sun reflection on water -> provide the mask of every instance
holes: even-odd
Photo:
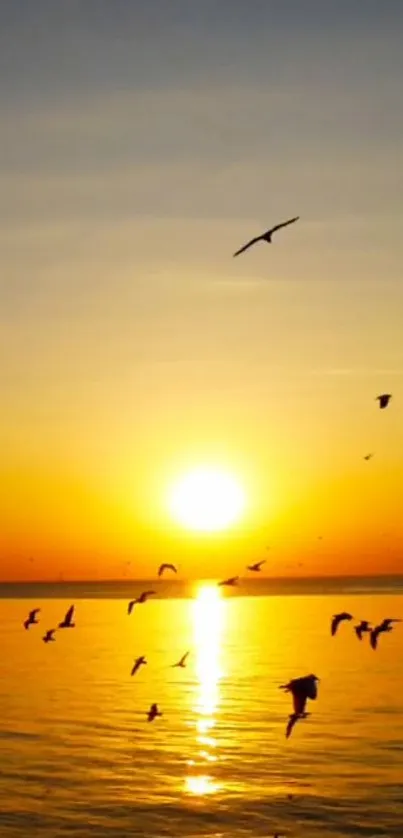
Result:
[[[193,768],[193,773],[186,777],[185,788],[189,794],[206,795],[218,791],[220,787],[211,774],[204,773],[207,769],[211,772],[211,767],[217,760],[217,741],[214,735],[215,715],[219,701],[219,682],[222,675],[220,664],[220,647],[223,624],[224,606],[220,591],[215,585],[205,585],[199,589],[196,599],[193,604],[193,627],[198,685],[197,699],[194,708],[196,715],[196,740],[197,746],[195,759],[189,760],[188,765]]]

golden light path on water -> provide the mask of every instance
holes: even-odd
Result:
[[[185,788],[188,793],[199,795],[212,794],[220,789],[212,774],[212,768],[217,759],[217,741],[214,735],[215,715],[219,702],[219,682],[222,675],[220,664],[220,650],[224,618],[224,605],[219,588],[215,585],[206,585],[200,588],[193,604],[193,629],[198,685],[197,700],[194,708],[196,715],[196,729],[197,759],[188,760],[190,772],[185,781]]]

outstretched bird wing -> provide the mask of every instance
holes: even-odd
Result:
[[[338,626],[341,620],[341,619],[340,615],[335,615],[332,620],[331,623],[331,635],[333,636],[336,634]]]
[[[289,720],[287,724],[286,730],[286,734],[285,735],[287,739],[289,738],[295,725],[298,720],[299,716],[298,715],[294,713],[294,714],[290,715]]]
[[[30,621],[34,621],[36,616],[40,611],[42,609],[38,608],[35,608],[29,612],[29,619]]]
[[[234,257],[241,254],[252,246],[259,241],[263,239],[263,236],[259,235],[261,236],[254,237],[238,250],[233,254]]]
[[[74,610],[74,605],[71,605],[67,612],[65,616],[65,623],[67,624],[71,624],[73,618]]]
[[[128,603],[128,606],[127,611],[128,615],[130,615],[132,611],[137,600],[135,599]]]
[[[379,632],[379,627],[373,629],[370,634],[370,642],[371,648],[375,650],[377,647],[378,638]]]
[[[289,225],[296,222],[298,219],[299,221],[299,216],[292,218],[284,222],[280,223],[269,230],[267,232],[268,234],[272,234],[280,229]]]

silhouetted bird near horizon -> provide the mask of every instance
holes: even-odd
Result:
[[[231,577],[227,579],[223,580],[218,583],[219,586],[235,586],[239,580],[239,576],[234,576],[236,577]]]
[[[55,641],[55,637],[54,636],[56,630],[54,629],[50,629],[49,631],[48,629],[42,639],[44,643]]]
[[[129,616],[133,609],[136,604],[142,604],[147,601],[150,596],[155,595],[156,591],[150,590],[149,591],[145,591],[141,593],[141,595],[137,598],[132,600],[128,603],[128,607],[127,612]]]
[[[251,565],[247,566],[247,569],[251,571],[258,572],[260,571],[262,566],[266,563],[266,560],[261,560]]]
[[[358,625],[354,627],[355,632],[359,640],[362,640],[362,637],[364,633],[368,633],[372,631],[372,629],[368,621],[366,620],[361,620],[361,621]]]
[[[289,717],[286,729],[286,738],[289,738],[295,725],[298,720],[306,718],[309,715],[305,710],[307,699],[316,700],[318,691],[317,684],[319,680],[315,674],[310,675],[291,680],[288,684],[279,686],[280,688],[292,694],[293,704],[293,712]]]
[[[271,228],[262,234],[250,240],[243,246],[233,254],[234,257],[242,253],[259,241],[264,241],[267,243],[272,243],[272,235],[277,231],[284,227],[296,222],[299,218],[299,216],[293,218],[279,224]]]
[[[68,628],[73,628],[75,627],[75,623],[73,621],[74,610],[75,606],[71,605],[66,614],[62,622],[60,622],[58,627],[61,629]]]
[[[365,455],[363,459],[367,461],[368,461],[373,458],[374,454],[372,453],[368,453],[370,454]]]
[[[131,672],[131,676],[133,676],[138,670],[142,665],[146,665],[147,663],[145,656],[139,656],[135,661],[132,668]]]
[[[353,619],[353,616],[347,612],[341,612],[341,613],[334,615],[331,622],[331,635],[334,636],[338,629],[339,624],[344,621],[349,621]]]
[[[388,406],[389,402],[392,397],[392,394],[381,394],[376,397],[376,400],[378,400],[380,409],[384,409]]]
[[[39,624],[37,623],[40,622],[36,619],[37,613],[38,615],[41,609],[39,608],[35,608],[29,612],[28,616],[24,622],[23,625],[26,630],[28,630],[31,625]]]
[[[370,644],[372,649],[376,650],[377,647],[379,634],[389,632],[393,630],[393,623],[397,622],[401,622],[401,620],[397,618],[386,618],[377,626],[371,631],[370,636]]]
[[[188,650],[181,658],[178,662],[172,665],[173,668],[179,667],[181,668],[185,668],[186,666],[186,661],[190,653]]]
[[[161,577],[165,570],[172,570],[175,574],[177,573],[177,569],[173,564],[167,563],[163,563],[159,566],[158,573],[158,577]]]
[[[152,722],[156,717],[161,717],[163,714],[159,711],[157,703],[153,703],[150,708],[150,709],[147,714],[147,718],[148,722]]]

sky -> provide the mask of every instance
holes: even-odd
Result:
[[[163,558],[175,558],[184,576],[208,576],[268,555],[267,574],[393,573],[402,570],[403,404],[402,274],[403,114],[401,103],[403,8],[400,0],[328,0],[214,0],[150,0],[146,3],[122,0],[6,0],[0,6],[0,254],[0,579],[117,578],[125,574],[149,577]],[[172,483],[196,467],[207,464],[231,473],[244,489],[247,501],[244,517],[222,535],[201,535],[181,528],[169,512]],[[295,214],[301,220],[278,234],[270,248],[263,243],[234,260],[231,254],[252,236]],[[387,411],[380,411],[374,397],[383,391],[394,394]]]

